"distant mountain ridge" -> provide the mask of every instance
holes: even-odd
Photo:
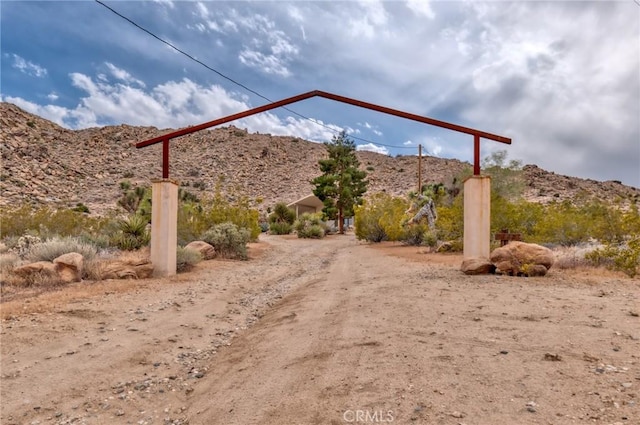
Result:
[[[92,212],[101,213],[117,209],[116,202],[120,194],[120,182],[127,180],[133,184],[149,185],[152,179],[161,178],[162,148],[158,145],[136,150],[135,143],[169,132],[152,127],[138,127],[123,125],[77,130],[69,130],[8,103],[0,103],[0,133],[2,161],[0,205],[4,207],[27,203],[72,206],[83,202]],[[200,132],[172,140],[170,152],[170,177],[177,180],[186,189],[201,197],[212,191],[219,182],[224,192],[263,201],[254,205],[262,210],[280,201],[291,202],[311,193],[313,187],[309,182],[320,173],[316,162],[325,155],[325,146],[294,137],[252,133],[230,126]],[[640,189],[612,181],[601,182],[559,175],[528,164],[523,168],[526,199],[537,202],[571,199],[584,195],[610,201],[640,202]],[[417,156],[392,157],[371,152],[359,151],[358,155],[362,168],[368,171],[369,193],[383,191],[396,195],[405,194],[417,186]],[[430,183],[448,182],[470,165],[458,160],[424,156],[422,169],[423,181]]]

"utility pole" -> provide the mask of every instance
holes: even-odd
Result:
[[[422,168],[421,164],[422,160],[422,146],[423,145],[419,144],[418,166],[418,195],[422,194],[421,193],[422,185]]]

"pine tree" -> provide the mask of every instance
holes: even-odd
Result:
[[[366,172],[359,169],[359,162],[356,156],[355,143],[347,137],[346,132],[342,131],[338,136],[334,136],[331,142],[325,143],[329,158],[319,160],[319,167],[323,174],[314,179],[310,182],[315,186],[313,192],[325,205],[323,212],[328,219],[338,219],[339,233],[344,234],[343,217],[353,217],[353,207],[360,204],[362,197],[367,189]]]

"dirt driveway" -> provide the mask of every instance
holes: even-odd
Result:
[[[612,276],[577,276],[554,270],[545,278],[528,279],[497,276],[470,277],[458,272],[459,258],[418,253],[417,247],[373,247],[356,242],[352,236],[335,236],[319,241],[267,236],[253,251],[255,258],[247,262],[215,261],[200,264],[196,271],[176,278],[145,281],[138,290],[110,291],[107,282],[105,292],[52,304],[42,313],[16,314],[1,322],[1,424],[267,424],[280,425],[389,423],[398,424],[640,424],[640,281]]]

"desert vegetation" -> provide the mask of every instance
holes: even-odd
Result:
[[[3,209],[0,215],[2,226],[2,240],[0,256],[0,270],[2,274],[2,285],[47,287],[63,283],[50,267],[26,277],[13,273],[16,268],[29,263],[51,262],[65,254],[78,253],[83,259],[81,278],[89,280],[98,280],[115,275],[109,272],[110,266],[128,251],[139,257],[127,263],[132,267],[148,262],[148,247],[150,240],[151,199],[149,188],[134,186],[124,181],[121,185],[122,195],[118,203],[125,212],[99,217],[90,215],[75,208],[69,209],[24,205],[14,208]],[[236,196],[231,201],[217,188],[210,198],[200,199],[181,189],[179,196],[177,268],[179,272],[189,270],[202,259],[201,253],[184,246],[195,240],[201,240],[211,244],[220,257],[232,259],[247,259],[247,243],[256,239],[261,230],[258,224],[258,211],[251,208],[246,198]],[[126,272],[122,277],[138,277],[134,272]]]
[[[574,248],[571,252],[574,264],[600,266],[622,271],[632,277],[637,274],[640,263],[640,216],[637,204],[624,204],[621,199],[607,202],[581,195],[573,199],[543,204],[525,200],[522,195],[524,189],[520,163],[516,161],[506,162],[506,154],[500,152],[484,159],[484,172],[492,176],[491,221],[492,235],[504,229],[521,234],[523,241],[539,244],[556,249],[560,252],[569,252],[565,248]],[[355,233],[359,239],[372,242],[397,241],[412,245],[437,246],[437,241],[446,242],[447,249],[462,251],[463,227],[463,190],[461,182],[472,172],[468,169],[448,184],[428,184],[422,189],[436,202],[438,217],[434,235],[424,223],[408,226],[403,225],[411,218],[407,212],[413,194],[404,197],[378,193],[369,196],[362,205],[355,208]],[[564,261],[565,267],[571,262]]]

